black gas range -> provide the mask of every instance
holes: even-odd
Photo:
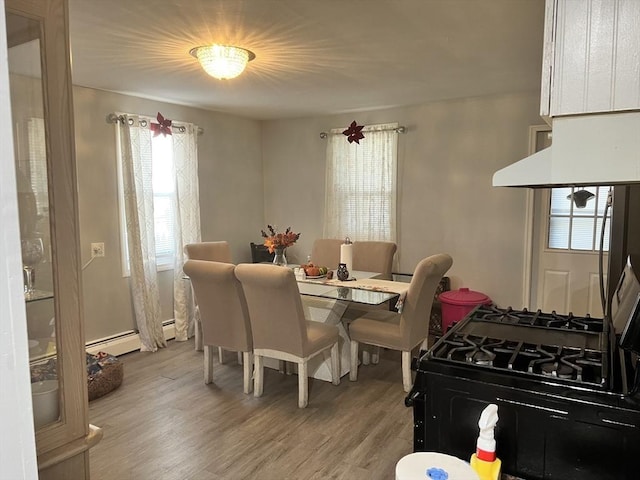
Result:
[[[496,429],[497,455],[502,460],[503,472],[526,479],[591,480],[628,480],[640,478],[640,397],[636,393],[638,384],[637,355],[640,345],[631,335],[635,329],[627,327],[626,342],[607,319],[479,306],[447,332],[427,351],[414,360],[415,383],[405,402],[414,410],[414,450],[447,453],[466,460],[475,451],[480,413],[490,403],[498,404],[499,421]],[[633,311],[640,326],[640,284],[631,291],[637,298],[621,314],[633,318]],[[620,348],[621,343],[635,345],[630,349]]]

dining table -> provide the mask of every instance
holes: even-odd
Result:
[[[349,373],[350,367],[350,340],[347,327],[343,321],[343,316],[349,305],[360,306],[366,308],[384,308],[388,304],[390,308],[400,306],[403,298],[409,287],[409,283],[379,279],[380,274],[375,272],[352,271],[349,279],[342,281],[335,278],[328,279],[324,276],[319,278],[297,278],[298,288],[300,292],[306,320],[317,321],[336,326],[339,332],[340,376],[342,377]],[[325,352],[308,361],[308,376],[314,378],[325,381],[331,382],[330,356],[329,352]]]
[[[348,279],[343,281],[336,278],[334,270],[333,274],[314,277],[296,277],[306,319],[337,326],[339,332],[340,372],[341,377],[349,373],[350,359],[350,340],[347,329],[343,321],[343,316],[349,305],[362,306],[366,308],[383,308],[386,303],[390,308],[400,307],[405,294],[409,287],[409,283],[379,279],[380,272],[352,271]],[[308,376],[331,383],[330,355],[328,351],[308,361]],[[196,314],[195,323],[195,350],[203,350],[201,328]],[[264,367],[282,370],[282,366],[278,360],[265,358]],[[297,269],[298,265],[289,264],[288,268]]]

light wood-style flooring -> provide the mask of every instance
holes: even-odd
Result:
[[[265,369],[264,395],[259,399],[242,393],[242,367],[238,365],[235,353],[226,352],[224,365],[214,364],[214,383],[205,386],[203,378],[203,353],[195,351],[193,341],[180,342],[170,341],[168,347],[155,353],[137,352],[120,357],[124,364],[124,381],[119,389],[90,403],[90,422],[104,429],[104,439],[90,451],[91,480],[223,480],[259,479],[264,480],[361,479],[372,480],[393,479],[397,461],[412,450],[412,410],[404,406],[400,357],[400,352],[382,351],[379,365],[360,366],[358,382],[350,382],[347,374],[338,386],[311,378],[309,384],[309,405],[305,410],[297,407],[297,375],[283,375],[275,370]]]

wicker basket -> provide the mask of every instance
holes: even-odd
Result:
[[[88,385],[88,396],[90,401],[100,397],[112,391],[120,386],[123,380],[123,365],[120,361],[113,363],[105,364],[102,368],[99,374],[89,377],[87,385]]]

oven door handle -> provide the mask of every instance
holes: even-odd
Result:
[[[608,419],[606,418],[601,418],[601,421],[604,423],[613,425],[626,427],[633,428],[633,429],[637,428],[636,425],[622,422]]]
[[[496,398],[497,401],[515,405],[527,407],[535,409],[560,415],[567,416],[569,412],[561,410],[545,407],[539,405],[535,405],[517,401],[501,398]]]

